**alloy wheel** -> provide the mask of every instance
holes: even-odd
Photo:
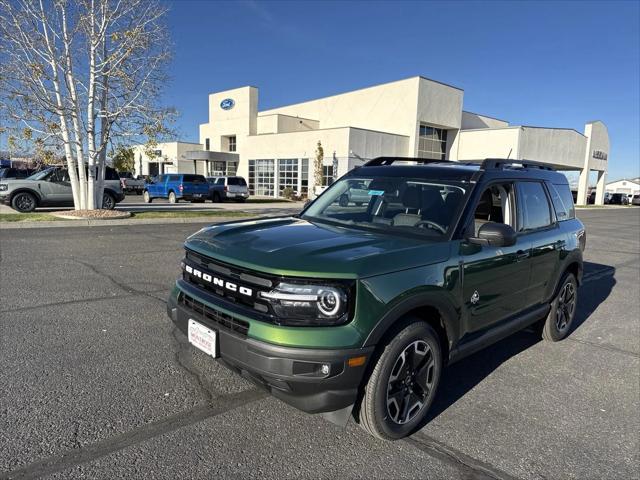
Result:
[[[567,282],[563,287],[558,297],[558,302],[556,310],[556,326],[559,331],[562,332],[568,327],[572,320],[575,309],[576,301],[575,288],[572,282]]]
[[[15,200],[15,205],[19,211],[29,211],[33,210],[35,206],[34,203],[34,199],[31,195],[22,193],[17,196]]]
[[[104,193],[103,198],[102,205],[102,209],[110,210],[114,208],[114,199],[109,195]]]
[[[404,424],[410,421],[423,409],[432,390],[435,377],[435,360],[433,352],[427,343],[422,340],[416,340],[408,345],[400,354],[396,360],[390,374],[387,387],[387,411],[390,419],[397,424]]]

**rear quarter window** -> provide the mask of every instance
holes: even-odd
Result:
[[[575,212],[573,196],[568,184],[552,184],[548,183],[549,191],[556,214],[556,216],[558,221],[566,221],[575,218]]]

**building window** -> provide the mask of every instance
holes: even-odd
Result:
[[[210,140],[211,139],[207,138],[205,140],[205,150],[210,150]]]
[[[289,188],[295,192],[298,192],[298,159],[278,159],[278,182],[279,196],[283,196],[283,192],[285,188]]]
[[[418,157],[423,158],[441,160],[446,160],[447,130],[433,127],[423,124],[420,125],[418,144]]]
[[[308,179],[309,159],[303,158],[301,161],[301,180],[300,195],[304,196],[308,196]]]
[[[227,161],[227,165],[226,174],[229,176],[233,176],[237,175],[238,163],[237,161]]]
[[[334,180],[333,169],[333,165],[328,165],[330,166],[323,166],[323,172],[322,185],[324,186],[328,186],[332,184]]]
[[[258,160],[249,160],[249,190],[251,195],[255,195],[274,196],[275,191],[274,184],[274,159],[260,159]]]
[[[228,151],[231,152],[236,152],[236,137],[235,135],[233,136],[229,136],[228,139]]]

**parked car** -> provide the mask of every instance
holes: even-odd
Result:
[[[5,180],[0,180],[0,202],[10,206],[19,212],[30,212],[38,207],[45,206],[60,207],[73,205],[73,197],[68,168],[60,167],[50,167],[23,179]],[[107,167],[105,174],[105,186],[103,198],[103,209],[113,209],[117,203],[122,201],[125,197],[118,174],[114,169]]]
[[[555,342],[569,335],[575,315],[586,239],[584,226],[575,216],[573,200],[565,175],[529,161],[516,166],[509,160],[486,160],[481,166],[421,159],[407,166],[407,159],[377,158],[346,174],[297,215],[218,224],[202,229],[186,239],[182,271],[168,299],[166,312],[192,345],[269,390],[276,397],[304,411],[321,414],[343,425],[352,414],[367,432],[382,439],[399,439],[422,427],[446,366],[527,326],[539,323],[542,337]],[[340,207],[344,192],[366,189],[369,196],[360,207]]]
[[[145,182],[144,176],[134,176],[132,172],[119,172],[123,190],[128,193],[142,194],[144,190]]]
[[[631,204],[634,205],[640,205],[640,195],[636,194],[637,195],[633,195],[632,201]]]
[[[359,185],[354,185],[354,187],[347,192],[341,195],[339,202],[340,206],[346,207],[350,204],[355,204],[356,206],[360,206],[364,203],[368,203],[370,197],[368,189],[364,182]]]
[[[7,179],[18,179],[27,178],[37,171],[34,169],[26,169],[10,167],[4,167],[0,169],[0,180]]]
[[[242,177],[236,176],[221,176],[217,177],[207,177],[207,181],[209,184],[209,196],[212,202],[221,202],[227,200],[234,200],[240,202],[244,202],[249,196],[249,192],[246,180]]]
[[[617,205],[628,205],[628,198],[626,194],[620,193],[614,193],[609,196],[609,198],[607,202],[608,204]]]
[[[145,182],[143,193],[143,198],[145,203],[151,203],[154,198],[164,198],[168,199],[170,203],[176,203],[180,200],[185,200],[193,202],[204,202],[209,195],[209,185],[204,176],[195,174],[185,174],[177,173],[160,175],[155,181]]]

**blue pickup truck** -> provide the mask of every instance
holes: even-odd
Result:
[[[204,202],[209,195],[209,185],[204,176],[193,174],[183,174],[177,173],[160,175],[157,179],[145,182],[143,193],[143,198],[145,203],[151,203],[154,198],[164,198],[169,200],[169,203],[176,203],[180,200],[187,200],[193,202]]]

